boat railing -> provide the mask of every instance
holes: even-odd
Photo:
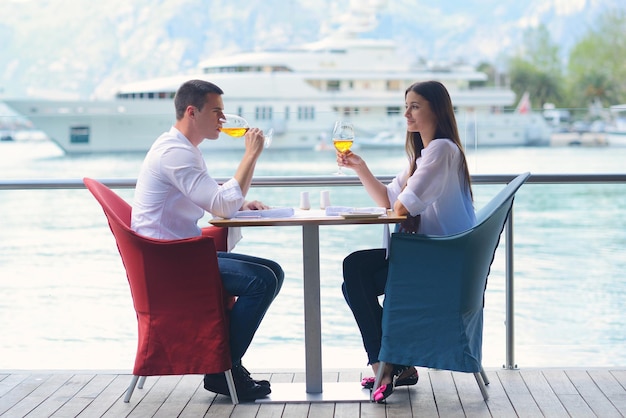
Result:
[[[505,227],[505,264],[506,332],[506,363],[503,367],[510,369],[518,368],[515,361],[515,336],[514,275],[514,219],[513,211]],[[256,177],[253,181],[253,187],[311,187],[356,186],[361,184],[356,176],[301,176],[277,177]],[[532,174],[526,184],[626,184],[626,174]],[[81,179],[5,179],[0,181],[0,190],[26,190],[81,189],[85,187]],[[484,174],[472,176],[473,185],[506,184],[516,176],[515,174]],[[112,188],[119,189],[131,189],[135,187],[136,179],[128,178],[99,178],[98,180]],[[389,183],[394,176],[377,176],[384,183]],[[228,178],[215,178],[220,183],[225,182]]]

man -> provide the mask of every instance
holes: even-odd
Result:
[[[178,239],[202,235],[196,222],[207,212],[220,217],[231,217],[240,209],[267,209],[263,203],[256,201],[246,201],[245,197],[250,187],[256,163],[264,148],[264,138],[261,130],[253,128],[246,133],[244,155],[232,178],[220,186],[209,174],[202,154],[198,147],[205,139],[214,140],[218,138],[224,117],[223,92],[217,85],[201,80],[189,80],[181,86],[175,96],[176,121],[173,127],[158,138],[147,153],[137,180],[132,215],[132,227],[138,234],[161,239]],[[267,396],[271,392],[269,381],[255,381],[241,364],[241,360],[272,301],[280,290],[284,277],[283,269],[273,261],[240,254],[218,252],[218,263],[225,289],[237,298],[230,315],[230,341],[234,381],[240,400],[253,400]],[[204,376],[204,385],[207,390],[230,396],[223,373]]]

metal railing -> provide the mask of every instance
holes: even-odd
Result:
[[[297,177],[293,176],[283,177],[276,176],[274,177],[257,177],[253,179],[252,185],[258,187],[346,186],[354,186],[361,185],[357,176],[329,176]],[[545,184],[572,184],[595,183],[599,184],[620,183],[626,183],[626,174],[533,174],[526,183]],[[0,180],[0,190],[64,189],[80,189],[85,188],[82,179],[15,179],[13,180]],[[472,175],[472,184],[506,184],[518,174],[486,174],[484,175]],[[137,180],[133,178],[99,178],[98,180],[112,188],[134,188]],[[377,176],[378,179],[385,183],[390,182],[394,176]],[[229,179],[216,177],[215,179],[219,184]]]
[[[513,209],[505,227],[505,269],[506,281],[505,285],[506,309],[506,362],[503,367],[510,369],[516,369],[514,346],[514,248],[513,238],[514,232]],[[251,184],[256,187],[278,187],[357,186],[361,184],[357,176],[316,176],[312,177],[256,177]],[[613,183],[626,184],[626,174],[532,174],[526,183],[537,184],[609,184]],[[75,189],[85,188],[82,179],[17,179],[13,180],[0,180],[0,190]],[[511,181],[518,174],[499,174],[495,175],[472,175],[472,184],[505,184]],[[130,189],[135,187],[136,179],[107,179],[103,178],[98,180],[112,188]],[[394,176],[377,176],[384,184],[390,182]],[[229,178],[215,178],[218,183],[224,183]]]

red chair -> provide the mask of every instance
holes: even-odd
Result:
[[[224,291],[218,267],[216,248],[226,249],[227,228],[206,227],[201,237],[176,240],[161,240],[140,236],[130,229],[131,207],[113,191],[95,179],[83,178],[84,183],[102,207],[114,236],[127,274],[138,322],[138,345],[132,380],[123,401],[128,403],[138,381],[141,390],[146,376],[225,373],[233,404],[237,404],[238,400],[232,375],[228,328],[228,309],[234,298]]]

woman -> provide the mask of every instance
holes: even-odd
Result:
[[[408,165],[388,186],[381,183],[372,173],[363,159],[354,153],[337,154],[338,165],[354,169],[368,193],[379,206],[393,209],[398,214],[408,216],[407,220],[400,225],[400,231],[433,235],[448,235],[471,228],[475,223],[470,177],[464,152],[459,136],[451,100],[446,88],[440,82],[428,81],[411,85],[405,92],[405,117],[407,121],[406,151],[408,156]],[[378,370],[382,333],[382,308],[377,297],[384,293],[388,268],[385,248],[359,251],[351,254],[343,262],[344,281],[342,288],[345,299],[353,313],[361,333],[368,360],[375,374]],[[416,384],[418,379],[417,370],[413,366],[387,365],[380,387],[374,392],[373,397],[377,402],[382,402],[393,392],[394,386]],[[373,387],[374,378],[366,378],[361,382],[364,387]]]

